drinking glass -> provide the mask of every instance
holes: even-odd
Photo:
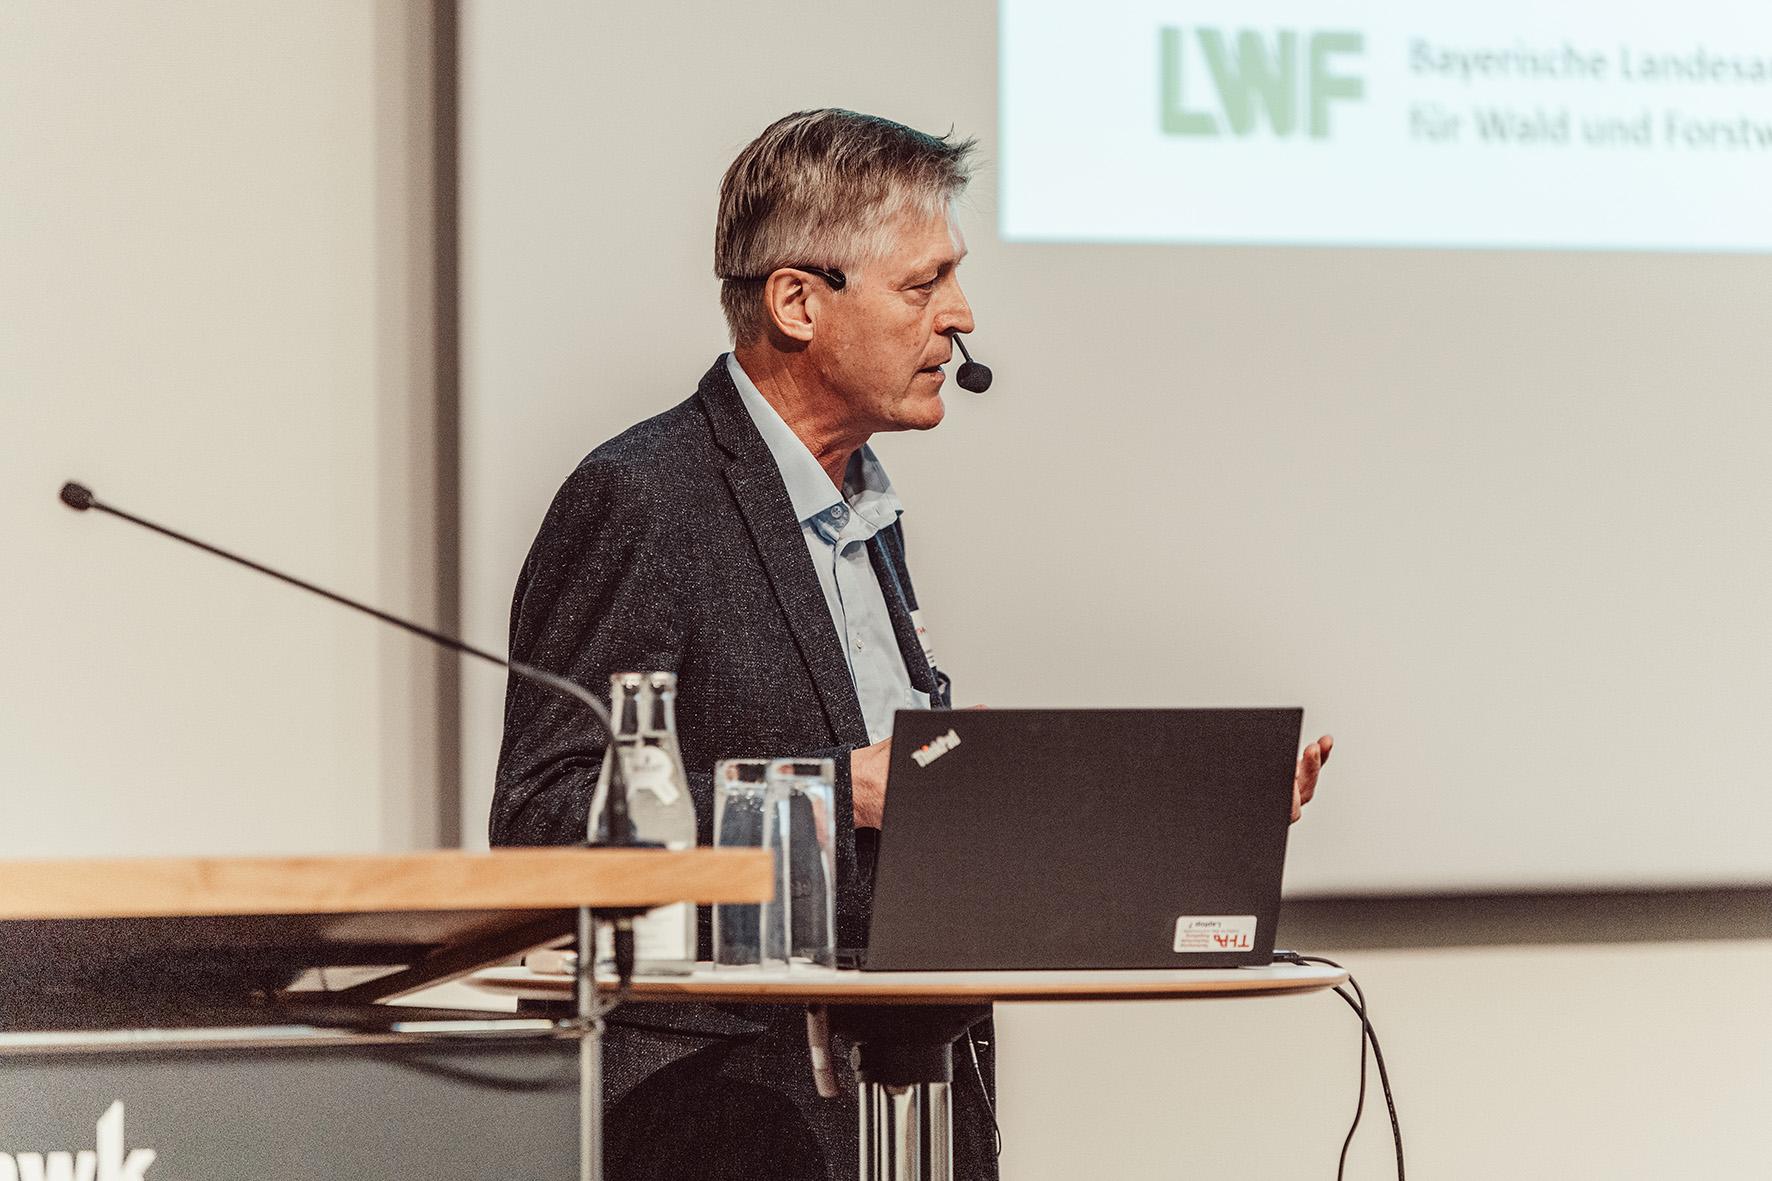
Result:
[[[834,899],[835,860],[834,763],[829,759],[808,760],[776,759],[768,763],[766,782],[776,793],[785,833],[781,845],[786,864],[786,890],[787,962],[835,967]]]
[[[713,961],[716,965],[784,967],[788,957],[788,858],[784,845],[786,826],[785,795],[769,781],[770,759],[740,758],[718,761],[714,771],[715,847],[763,849],[773,851],[776,883],[774,899],[760,904],[715,904],[713,918]]]

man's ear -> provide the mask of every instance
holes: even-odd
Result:
[[[799,271],[781,269],[772,273],[765,282],[763,296],[766,312],[774,329],[786,337],[804,344],[811,341],[813,334],[813,312],[808,302],[814,293],[809,277]]]

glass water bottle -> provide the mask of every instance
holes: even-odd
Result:
[[[618,729],[606,753],[591,811],[590,835],[593,842],[608,840],[608,803],[612,760],[621,757],[627,797],[630,826],[634,840],[680,851],[696,845],[696,816],[677,739],[674,712],[676,676],[669,672],[615,673],[611,678],[611,712]],[[660,906],[634,920],[637,973],[650,975],[687,973],[693,969],[697,948],[696,907],[689,901]],[[604,965],[612,961],[612,948],[606,936],[599,936],[598,961]]]

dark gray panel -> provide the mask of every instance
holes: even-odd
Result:
[[[1297,950],[1368,948],[1417,948],[1535,944],[1660,942],[1772,939],[1772,886],[1638,891],[1574,891],[1351,897],[1288,898],[1280,913],[1278,946]]]
[[[144,1177],[207,1181],[249,1177],[293,1181],[333,1181],[341,1177],[557,1178],[575,1175],[577,1155],[577,1045],[568,1039],[455,1045],[305,1050],[93,1054],[62,1058],[17,1054],[0,1056],[0,1153],[97,1151],[97,1123],[120,1101],[124,1152],[150,1148],[156,1157]],[[104,1168],[101,1156],[96,1177],[116,1181],[134,1174]],[[8,1176],[9,1159],[0,1158],[0,1177]]]

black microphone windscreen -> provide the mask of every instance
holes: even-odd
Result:
[[[993,376],[989,368],[977,362],[969,361],[961,365],[956,375],[956,382],[962,388],[973,393],[982,393],[989,389]]]
[[[67,505],[75,510],[82,511],[88,510],[94,502],[94,496],[90,489],[78,483],[71,481],[64,483],[60,491],[60,499]]]

